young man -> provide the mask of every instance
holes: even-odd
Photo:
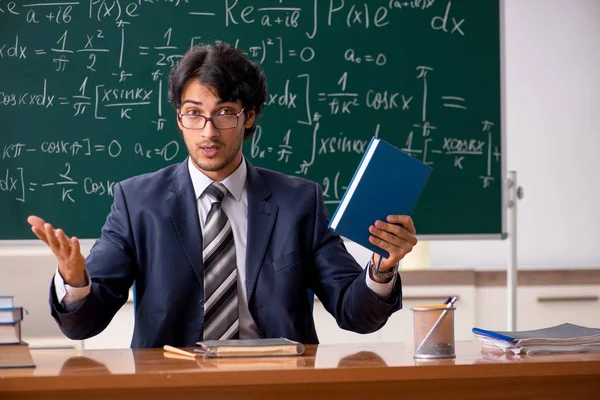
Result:
[[[242,155],[242,142],[251,136],[266,99],[266,84],[263,72],[240,51],[224,43],[192,48],[171,71],[168,96],[176,110],[178,125],[190,156],[185,161],[152,173],[134,177],[115,185],[114,202],[99,239],[86,259],[82,256],[78,240],[33,215],[28,219],[34,233],[49,246],[57,257],[59,266],[51,285],[50,298],[52,314],[65,334],[72,339],[84,339],[100,333],[127,299],[129,289],[135,281],[137,295],[136,320],[131,347],[194,346],[199,339],[268,338],[285,337],[305,343],[318,343],[307,290],[312,290],[343,329],[364,333],[375,331],[384,325],[391,313],[401,308],[401,282],[396,270],[398,263],[417,242],[412,221],[408,216],[389,216],[387,221],[375,221],[370,228],[372,242],[389,252],[389,258],[381,260],[380,274],[375,275],[371,266],[363,269],[346,250],[341,239],[328,230],[328,219],[319,184],[252,166]],[[375,254],[371,262],[379,262]]]

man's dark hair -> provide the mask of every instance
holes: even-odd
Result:
[[[267,96],[266,80],[263,72],[257,63],[250,60],[246,57],[245,53],[224,42],[218,41],[210,45],[195,46],[188,51],[171,71],[169,81],[169,100],[176,109],[181,109],[181,96],[186,82],[192,78],[196,78],[203,86],[215,88],[220,99],[234,102],[240,99],[245,109],[246,116],[250,109],[255,109],[255,120],[262,113]],[[245,130],[244,138],[248,140],[253,134],[256,127],[254,123],[253,126]]]

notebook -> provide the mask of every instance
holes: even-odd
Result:
[[[384,257],[389,257],[388,252],[369,242],[370,233],[368,229],[376,220],[386,220],[387,215],[410,215],[418,200],[432,171],[432,168],[388,143],[380,139],[373,137],[344,194],[328,226],[335,232]]]
[[[276,356],[294,356],[304,354],[304,345],[298,342],[283,338],[274,338],[272,339],[234,340],[213,340],[197,342],[198,348],[194,351],[209,357],[253,357]]]
[[[479,328],[472,328],[473,332],[484,346],[518,354],[523,353],[581,352],[600,351],[600,329],[586,327],[568,323],[563,324],[541,329],[524,331],[500,331],[486,330]]]

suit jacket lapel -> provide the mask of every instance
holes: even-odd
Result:
[[[189,173],[187,158],[175,171],[173,179],[169,188],[173,193],[165,201],[170,209],[173,222],[177,233],[187,257],[196,275],[199,282],[203,283],[203,272],[202,235],[199,222],[199,218],[197,206],[197,201]]]
[[[266,201],[272,194],[270,190],[256,168],[246,161],[247,165],[248,218],[246,260],[246,280],[247,298],[249,303],[255,287],[257,278],[259,273],[272,232],[278,209],[276,205]]]

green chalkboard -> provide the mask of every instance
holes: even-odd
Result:
[[[41,0],[19,1],[0,0],[0,174],[1,240],[33,239],[25,218],[35,213],[80,238],[97,238],[109,211],[115,182],[183,160],[187,154],[175,123],[175,113],[167,98],[168,75],[172,66],[192,44],[220,39],[234,44],[263,66],[267,77],[269,98],[254,138],[244,145],[245,156],[254,164],[320,182],[332,215],[371,137],[376,135],[433,166],[432,176],[413,215],[419,234],[457,237],[467,235],[498,238],[503,231],[503,140],[501,132],[500,11],[499,1],[424,1],[192,0]]]

